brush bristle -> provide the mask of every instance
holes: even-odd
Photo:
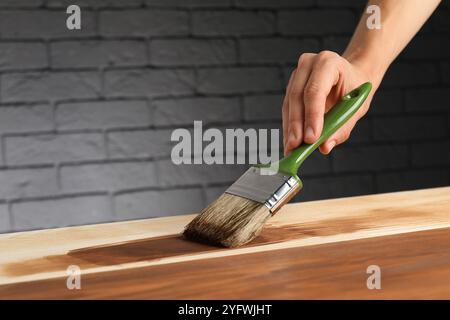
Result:
[[[206,208],[195,218],[187,225],[184,231],[184,236],[189,239],[227,247],[233,247],[240,246],[250,241],[260,233],[267,219],[271,217],[269,209],[263,204],[244,198],[226,193],[224,193]]]

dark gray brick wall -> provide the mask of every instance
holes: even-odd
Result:
[[[32,197],[40,197],[51,196],[58,193],[57,171],[53,168],[31,168],[29,169],[8,169],[0,171],[0,181],[4,182],[0,186],[0,197],[3,199],[16,199]]]
[[[148,69],[142,68],[140,69],[112,70],[104,72],[104,92],[107,97],[152,97],[178,95],[186,95],[195,93],[195,75],[193,70],[177,69]]]
[[[234,64],[237,62],[237,53],[235,41],[228,39],[220,40],[210,39],[161,39],[151,41],[149,45],[150,59],[150,64],[156,66],[202,66]]]
[[[194,120],[202,120],[205,127],[216,127],[223,132],[228,128],[280,128],[280,108],[286,82],[300,54],[326,49],[342,52],[350,38],[366,0],[6,0],[0,3],[0,232],[6,232],[160,216],[196,212],[220,195],[245,169],[245,165],[173,165],[170,160],[172,130],[182,127],[192,131]],[[306,187],[294,201],[301,201],[449,185],[450,176],[450,6],[444,2],[389,70],[368,114],[358,124],[349,141],[328,156],[313,154],[300,170]],[[66,6],[77,3],[82,8],[82,30],[70,31],[65,28]]]
[[[151,121],[150,112],[147,102],[142,100],[126,100],[128,101],[121,100],[119,101],[100,101],[63,103],[57,106],[56,110],[55,119],[57,129],[62,130],[103,129],[124,128],[145,127],[149,126]]]
[[[0,133],[4,134],[13,133],[20,133],[44,131],[49,131],[54,128],[53,115],[53,108],[47,104],[39,104],[35,105],[26,106],[22,105],[12,106],[5,105],[0,108]]]
[[[43,43],[37,42],[2,42],[0,45],[0,71],[35,69],[40,69],[48,67],[48,63],[46,47]]]
[[[64,41],[51,43],[50,48],[52,67],[57,68],[96,68],[112,66],[145,66],[147,62],[146,46],[143,41],[125,40],[120,41],[116,40],[107,41],[91,40],[83,41]]]
[[[149,187],[158,187],[156,171],[156,163],[144,161],[139,162],[135,161],[133,162],[124,162],[63,166],[60,171],[61,187],[62,191],[68,193],[75,192],[108,191],[115,192],[125,190]]]
[[[11,136],[5,138],[5,163],[8,165],[24,165],[61,163],[67,161],[94,160],[105,159],[106,155],[103,135],[96,133],[72,133],[70,134],[40,134],[24,136]]]
[[[110,202],[108,196],[87,196],[85,197],[76,197],[46,200],[32,201],[13,203],[11,209],[13,225],[18,229],[28,229],[45,228],[67,226],[77,224],[96,223],[108,221],[112,220]]]
[[[279,78],[279,72],[276,68],[260,67],[247,67],[243,68],[239,67],[231,67],[229,68],[212,68],[202,69],[198,71],[198,91],[202,94],[209,94],[213,95],[218,94],[240,94],[273,91],[279,91],[281,88],[281,84]]]
[[[196,120],[200,119],[207,123],[231,123],[240,121],[240,100],[236,97],[227,98],[221,97],[193,97],[195,98],[163,99],[153,101],[153,117],[155,126],[191,125]],[[207,114],[204,110],[208,110]]]
[[[162,216],[167,215],[167,212],[172,212],[173,214],[190,213],[198,212],[199,203],[204,203],[203,190],[199,188],[181,188],[179,189],[171,189],[152,191],[143,191],[121,194],[117,195],[114,200],[114,204],[118,219],[133,219]]]
[[[271,12],[266,12],[262,11],[258,12],[250,11],[226,10],[222,10],[220,11],[200,11],[192,13],[192,34],[198,36],[244,36],[269,35],[275,33],[275,15]]]
[[[100,75],[94,72],[60,72],[45,71],[41,72],[7,73],[1,75],[0,80],[2,86],[0,93],[2,102],[22,102],[45,101],[51,101],[68,99],[91,98],[96,98],[100,96],[101,82]]]
[[[106,37],[116,37],[121,36],[126,37],[133,36],[140,37],[163,36],[181,36],[189,34],[189,15],[187,11],[176,11],[148,9],[138,9],[134,10],[101,11],[99,19],[99,34]]]

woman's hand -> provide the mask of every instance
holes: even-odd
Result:
[[[363,70],[336,53],[329,51],[323,51],[318,54],[308,53],[302,54],[299,59],[297,68],[292,73],[287,88],[282,108],[284,154],[288,154],[304,142],[310,144],[314,143],[320,136],[323,126],[324,115],[343,95],[371,79]],[[372,92],[359,110],[348,122],[321,145],[319,149],[323,154],[327,154],[336,146],[347,140],[356,123],[368,110],[374,92]],[[374,84],[375,90],[378,84]]]

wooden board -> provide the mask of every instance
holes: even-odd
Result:
[[[450,206],[450,187],[310,202],[287,205],[268,223],[261,236],[244,248],[226,249],[188,242],[180,238],[179,234],[194,215],[181,216],[0,235],[0,298],[183,298],[187,299],[206,298],[244,298],[248,299],[269,298],[277,299],[320,298],[433,298],[450,299]],[[82,269],[81,290],[68,290],[66,286],[66,270],[69,265],[77,265]],[[367,275],[366,268],[370,265],[377,265],[381,268],[382,290],[369,290],[366,285]]]

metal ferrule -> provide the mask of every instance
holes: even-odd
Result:
[[[266,199],[265,205],[271,212],[273,214],[284,204],[290,200],[298,191],[300,187],[298,181],[294,177],[290,177],[267,201]]]
[[[226,190],[226,193],[245,198],[265,205],[270,211],[273,214],[284,204],[288,202],[301,188],[301,182],[296,177],[280,172],[269,172],[266,170],[256,167],[251,167],[234,183]]]

